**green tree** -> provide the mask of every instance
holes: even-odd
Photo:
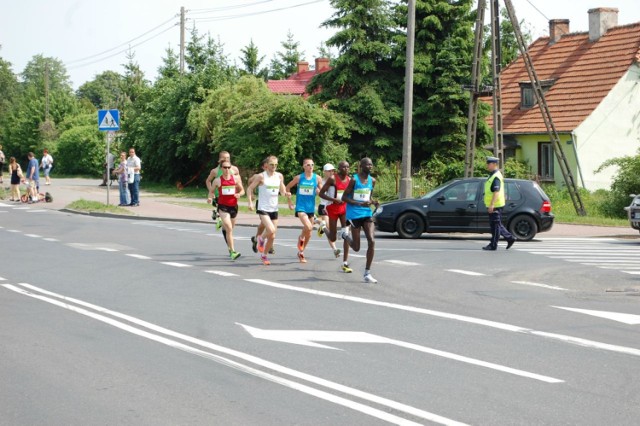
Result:
[[[220,43],[210,38],[200,37],[194,29],[185,60],[188,65],[185,74],[161,73],[159,79],[135,101],[124,124],[125,143],[136,148],[143,161],[143,171],[146,179],[168,183],[204,182],[211,161],[212,154],[207,144],[196,139],[186,124],[191,110],[196,107],[206,98],[208,91],[237,78],[237,71],[229,65]],[[170,62],[170,57],[165,62]]]
[[[608,160],[599,167],[596,172],[600,172],[609,167],[618,167],[613,179],[607,202],[601,206],[604,213],[610,217],[624,217],[625,213],[624,208],[630,204],[629,194],[638,194],[640,186],[640,150],[638,155],[621,157]]]
[[[346,137],[342,116],[317,105],[310,104],[301,97],[276,95],[270,92],[265,83],[251,76],[244,76],[236,83],[228,83],[211,92],[203,104],[193,110],[189,118],[189,126],[199,139],[207,143],[211,151],[216,152],[227,150],[233,153],[235,162],[241,167],[256,171],[262,159],[271,154],[279,156],[280,169],[290,178],[300,169],[300,160],[305,157],[312,157],[319,163],[347,158],[346,146],[335,142]]]
[[[462,85],[469,80],[474,42],[473,25],[475,21],[471,9],[473,4],[473,0],[461,0],[454,2],[446,0],[417,0],[416,5],[416,21],[414,81],[413,142],[412,158],[415,165],[432,159],[447,163],[463,161],[466,143],[466,130],[469,94],[462,90]],[[398,37],[399,50],[396,65],[403,68],[406,61],[406,37]],[[406,27],[406,5],[402,4],[398,9],[398,26]]]
[[[179,76],[180,72],[180,68],[179,57],[171,47],[168,47],[165,51],[166,56],[162,58],[162,65],[158,68],[159,78],[175,78]]]
[[[265,56],[260,56],[258,48],[251,39],[249,44],[242,49],[241,50],[242,56],[240,59],[244,67],[243,71],[248,74],[250,74],[260,78],[266,80],[268,73],[268,69],[263,67],[261,69],[261,65],[264,60]]]
[[[16,76],[11,69],[11,63],[4,60],[0,57],[0,93],[2,94],[0,97],[0,144],[2,144],[4,139],[3,133],[4,124],[13,104],[17,99],[20,87]]]
[[[78,115],[73,118],[73,122],[68,129],[62,132],[59,138],[55,156],[56,173],[96,176],[100,176],[102,172],[102,166],[104,162],[105,154],[104,134],[97,129],[95,112]]]
[[[10,108],[6,111],[5,118],[1,124],[5,148],[17,158],[24,158],[29,151],[37,152],[46,146],[55,153],[55,145],[58,135],[57,126],[68,116],[78,113],[78,104],[74,95],[64,66],[59,60],[36,55],[29,62],[22,73],[23,81],[19,84],[18,95],[11,104]]]
[[[124,72],[122,83],[123,96],[122,107],[125,113],[128,106],[136,101],[139,96],[148,88],[149,82],[145,79],[144,74],[139,65],[135,60],[135,53],[129,49],[126,54],[127,63],[123,64]]]
[[[326,106],[349,117],[348,128],[351,134],[349,148],[351,155],[356,158],[367,156],[374,157],[383,156],[388,158],[397,159],[401,149],[402,119],[402,82],[403,74],[393,67],[394,40],[393,31],[397,24],[392,18],[393,13],[387,0],[332,0],[331,4],[335,10],[333,16],[321,25],[338,30],[325,44],[329,47],[339,50],[339,56],[334,62],[332,70],[315,76],[307,89],[311,92],[317,92],[312,101]]]
[[[86,82],[76,91],[76,95],[80,100],[85,99],[89,101],[97,109],[123,109],[125,96],[124,91],[124,77],[115,71],[106,71],[97,75],[93,80]]]
[[[299,44],[301,43],[295,41],[293,33],[289,30],[287,34],[287,39],[281,43],[282,50],[277,52],[272,60],[270,67],[270,79],[284,79],[297,72],[297,66],[299,61],[303,60],[304,52],[299,50]]]

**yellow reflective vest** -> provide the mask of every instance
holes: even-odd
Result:
[[[498,197],[494,205],[494,208],[504,207],[506,203],[505,198],[504,179],[500,171],[498,170],[490,176],[486,181],[484,187],[484,202],[487,209],[491,204],[493,196],[493,192],[491,191],[491,187],[494,179],[500,179],[500,189],[498,192]]]

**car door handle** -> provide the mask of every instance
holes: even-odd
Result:
[[[468,207],[469,208],[476,208],[477,206],[476,204],[472,203],[473,204],[469,204]]]

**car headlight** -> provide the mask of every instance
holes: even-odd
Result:
[[[383,206],[380,206],[376,208],[373,214],[373,216],[377,216],[381,214],[383,211]]]

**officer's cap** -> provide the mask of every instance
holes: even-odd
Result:
[[[491,156],[487,156],[486,158],[486,162],[489,163],[499,163],[499,159],[496,157]]]

